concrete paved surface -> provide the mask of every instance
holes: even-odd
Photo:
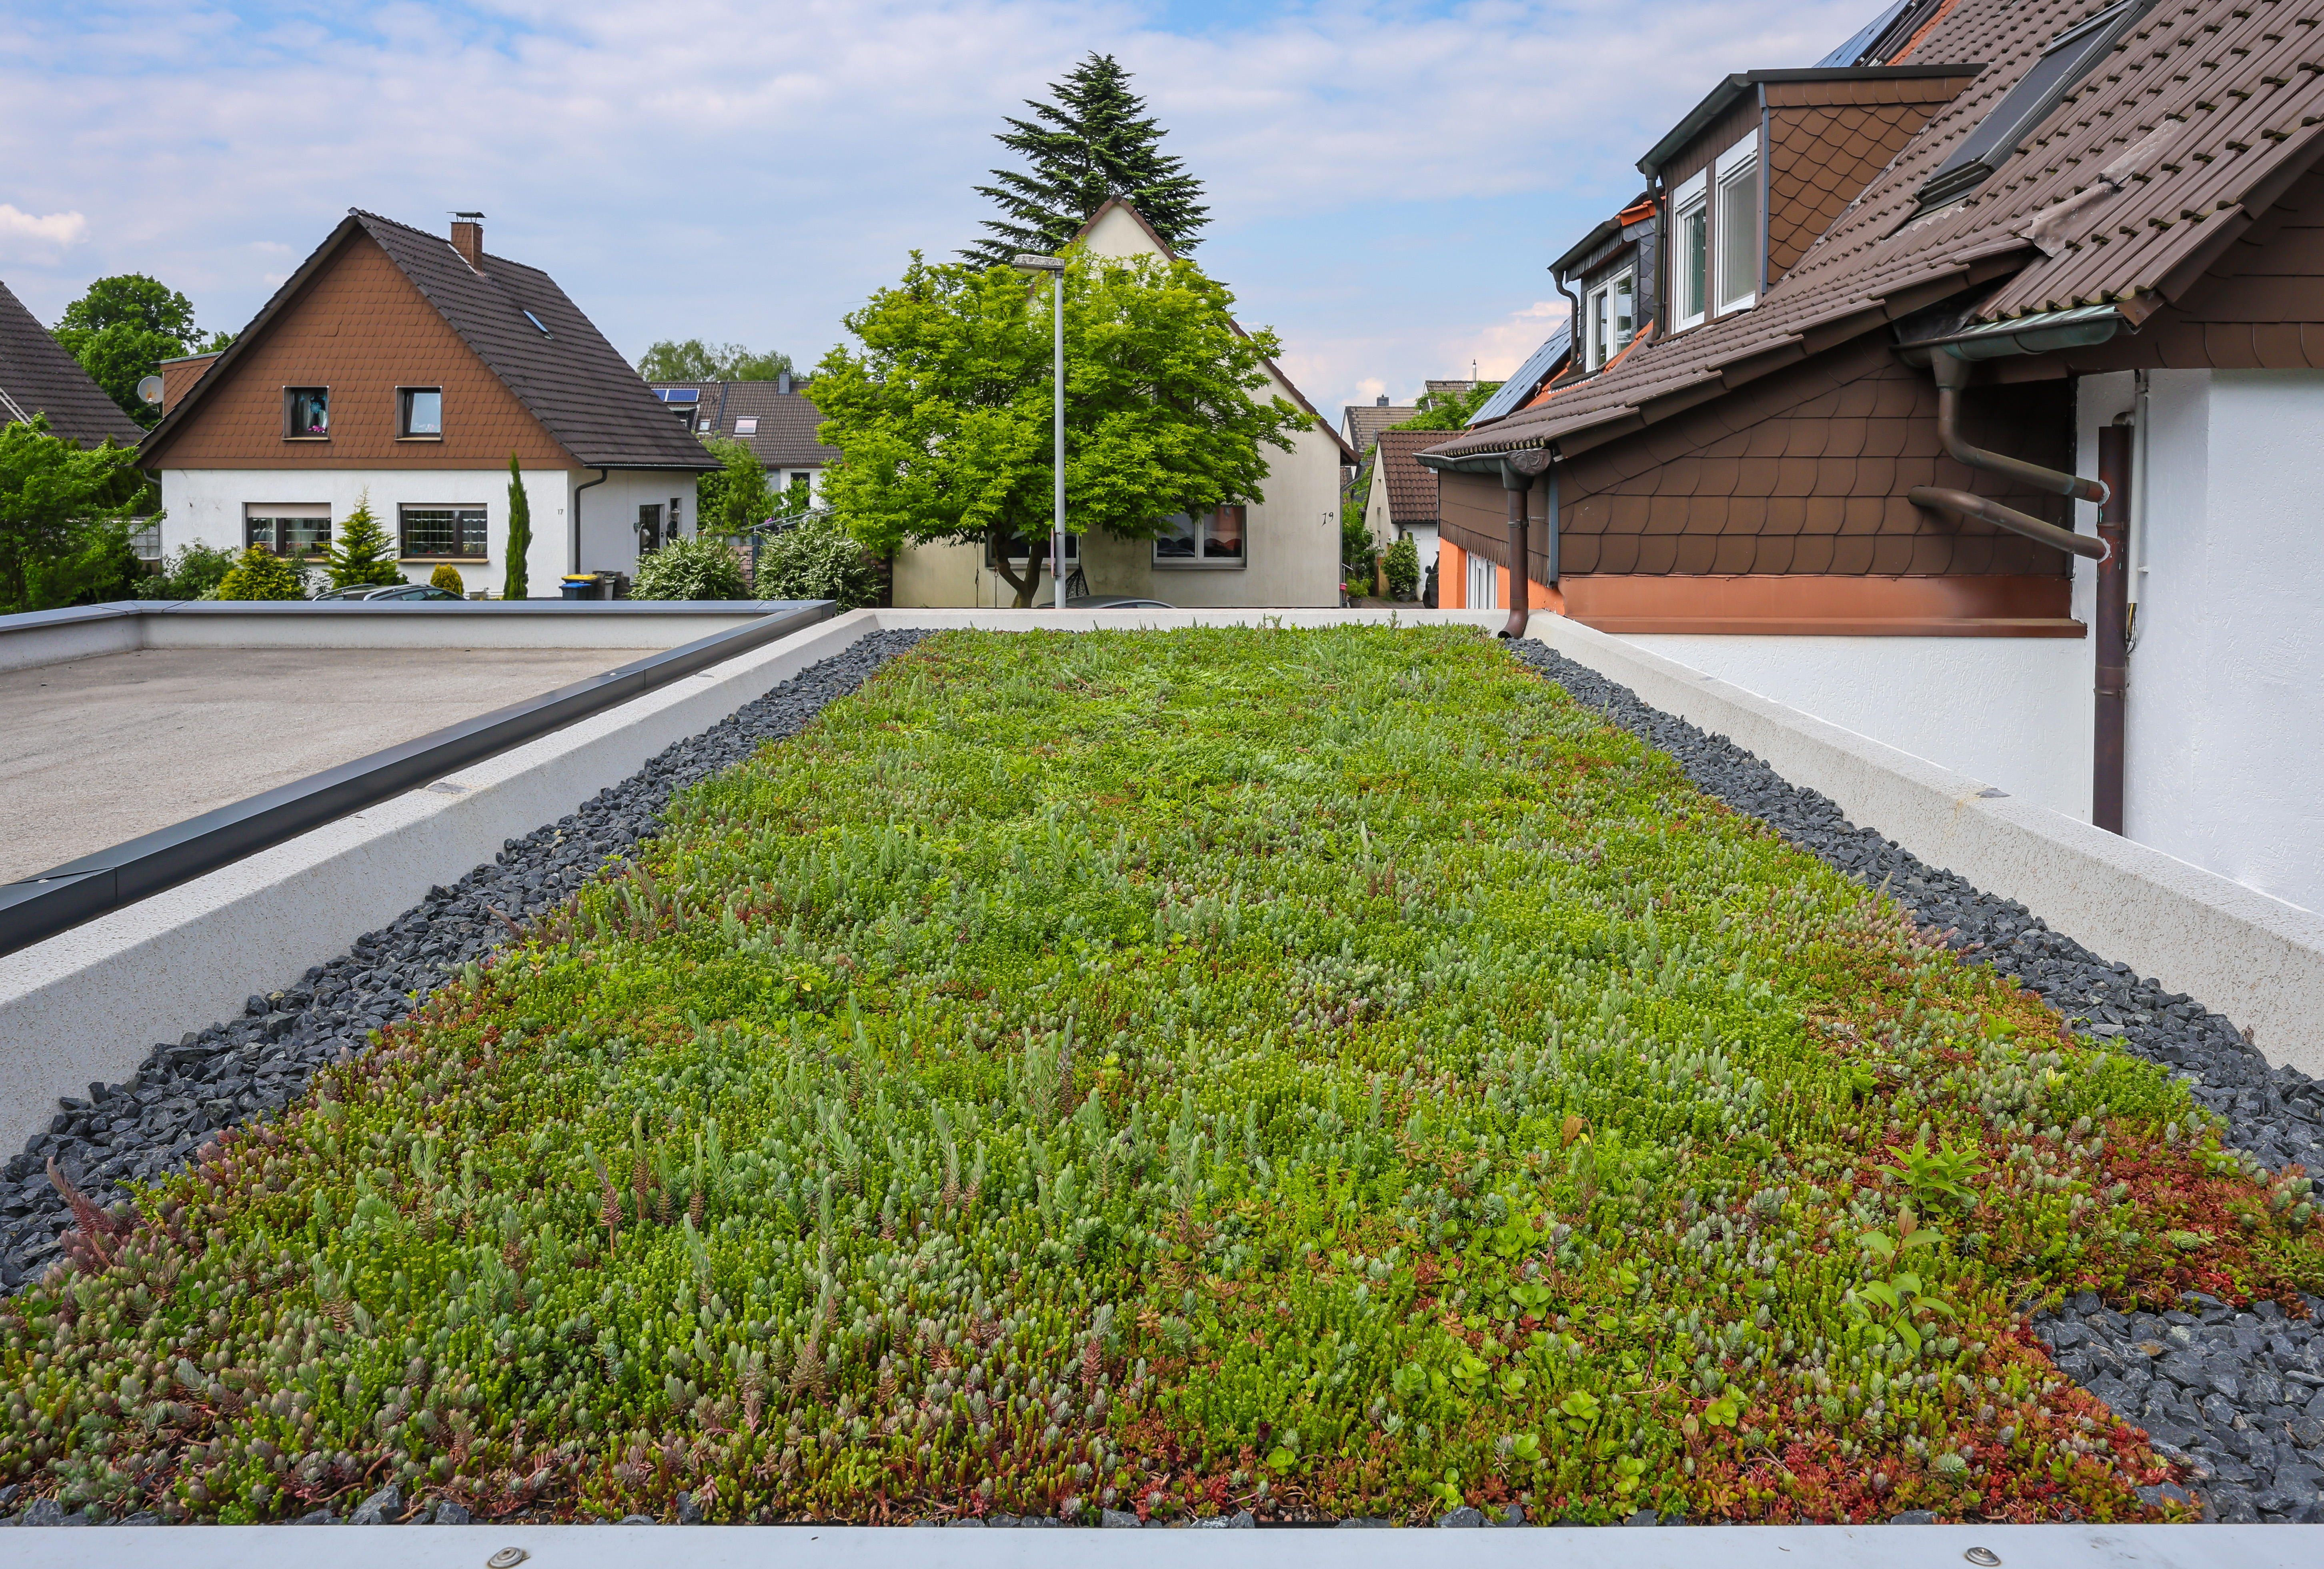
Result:
[[[0,674],[0,882],[15,880],[446,726],[583,679],[640,657],[645,649],[143,649]]]

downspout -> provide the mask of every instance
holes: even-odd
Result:
[[[2097,636],[2094,720],[2092,820],[2095,826],[2118,835],[2124,833],[2126,710],[2126,706],[2129,559],[2126,538],[2134,489],[2131,466],[2134,434],[2125,415],[2098,431],[2098,464],[2108,499],[2101,504],[2097,531],[2110,549],[2097,568],[2095,629]]]
[[[581,571],[581,512],[580,495],[583,491],[605,482],[609,473],[607,468],[599,466],[596,479],[576,487],[572,494],[571,508],[569,564],[568,571],[576,576]]]
[[[1545,450],[1537,449],[1505,454],[1499,461],[1507,501],[1510,582],[1509,616],[1499,637],[1514,640],[1525,637],[1529,619],[1529,554],[1528,535],[1530,494],[1536,479],[1550,465],[1550,454]]]
[[[1995,473],[2043,491],[2104,504],[2109,492],[2107,483],[2070,475],[1969,445],[1958,431],[1959,399],[1971,372],[1970,363],[1940,348],[1929,355],[1939,390],[1938,434],[1945,453],[1966,466]],[[2112,547],[2102,538],[2082,536],[1969,492],[1944,487],[1913,486],[1907,498],[1917,505],[1976,518],[2075,555],[2097,560],[2106,560]]]

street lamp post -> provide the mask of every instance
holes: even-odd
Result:
[[[1063,296],[1065,261],[1061,258],[1021,253],[1014,258],[1012,265],[1024,272],[1052,274],[1054,339],[1053,381],[1054,493],[1052,553],[1051,556],[1056,610],[1065,610],[1067,601],[1067,576],[1064,564],[1065,534]]]

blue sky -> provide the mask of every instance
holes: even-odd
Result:
[[[773,8],[713,0],[653,6],[587,0],[349,7],[117,1],[62,6],[0,3],[0,276],[45,321],[102,274],[145,271],[188,292],[208,327],[239,327],[351,205],[433,227],[453,208],[484,209],[490,249],[548,269],[632,357],[655,338],[702,335],[815,359],[842,335],[841,315],[900,271],[911,248],[944,256],[974,235],[986,206],[972,189],[1001,154],[991,133],[1089,49],[1116,54],[1209,192],[1213,222],[1194,258],[1237,292],[1243,320],[1277,329],[1286,371],[1326,413],[1383,390],[1404,399],[1428,376],[1507,373],[1563,312],[1545,263],[1638,188],[1634,160],[1728,70],[1809,64],[1868,18],[1877,0],[1263,4],[1184,0],[803,0]]]

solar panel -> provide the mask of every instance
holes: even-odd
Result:
[[[660,389],[657,395],[664,401],[669,403],[699,403],[700,390],[694,389]]]
[[[1471,417],[1468,423],[1471,427],[1510,413],[1526,400],[1568,353],[1571,344],[1571,325],[1560,328],[1525,362],[1518,371],[1498,389]]]

